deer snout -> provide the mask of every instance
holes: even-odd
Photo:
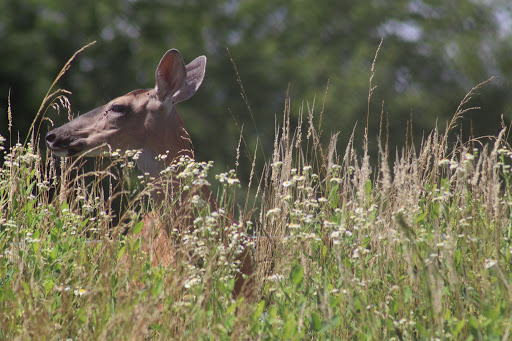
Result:
[[[63,153],[62,151],[65,151],[65,147],[61,140],[63,139],[59,140],[57,135],[53,129],[52,131],[48,132],[45,137],[47,147],[55,154],[61,156],[66,156],[67,152]]]
[[[46,134],[45,138],[48,149],[49,148],[53,151],[57,149],[59,149],[66,148],[69,144],[69,139],[64,139],[61,133],[59,136],[58,131],[57,133],[55,129]]]
[[[52,131],[51,131],[47,133],[45,138],[48,146],[51,147],[51,144],[55,141],[56,137],[56,134]]]
[[[71,146],[73,140],[67,134],[63,134],[59,131],[60,127],[47,133],[45,137],[46,144],[49,149],[56,155],[61,156],[72,156],[78,152],[77,146]]]

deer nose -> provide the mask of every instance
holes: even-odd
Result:
[[[46,135],[46,141],[49,145],[50,144],[55,141],[56,137],[56,134],[52,132],[48,132]]]

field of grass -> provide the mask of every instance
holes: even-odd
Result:
[[[291,127],[287,110],[276,134],[272,162],[250,179],[250,197],[236,198],[240,185],[236,170],[206,178],[211,163],[184,160],[167,170],[164,181],[157,183],[135,171],[136,152],[112,157],[113,162],[101,161],[94,171],[79,170],[83,159],[55,159],[39,148],[37,133],[23,144],[12,144],[1,138],[5,160],[0,170],[0,339],[371,339],[509,339],[512,320],[511,256],[512,200],[510,167],[512,150],[505,140],[505,127],[491,139],[452,143],[448,137],[468,106],[471,93],[464,99],[444,133],[435,130],[416,147],[412,144],[397,152],[388,150],[385,134],[381,132],[378,159],[370,162],[366,140],[353,141],[338,152],[335,134],[328,146],[321,146],[311,111],[299,127]],[[155,209],[162,220],[170,221],[184,205],[195,205],[194,231],[173,231],[175,238],[173,267],[151,266],[152,255],[142,251],[142,218]],[[219,200],[219,209],[212,213],[196,196],[183,204],[178,196],[155,204],[148,193],[177,175],[189,189],[211,178],[211,188]],[[233,298],[232,293],[241,243],[247,236],[258,269],[253,278],[258,291],[253,299]],[[65,103],[64,93],[58,92],[41,107]],[[113,202],[121,202],[122,209],[115,212]],[[239,223],[230,223],[226,216],[232,214]]]

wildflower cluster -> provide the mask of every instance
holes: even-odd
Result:
[[[120,161],[120,168],[134,169],[136,166],[136,162],[139,158],[142,153],[142,150],[125,150],[124,155],[120,149],[117,149],[109,154],[111,157]]]
[[[209,171],[213,166],[213,161],[205,162],[197,162],[193,159],[187,156],[183,156],[174,161],[160,173],[164,178],[171,179],[173,178],[181,180],[185,185],[186,183],[184,190],[188,190],[190,185],[197,187],[205,185],[209,187],[210,183],[206,180]],[[161,155],[158,157],[166,157],[166,155]]]
[[[33,166],[41,160],[40,155],[35,153],[32,144],[28,144],[26,148],[20,143],[17,143],[11,148],[9,153],[5,157],[4,166],[7,168],[15,168],[28,166],[31,167]]]
[[[332,184],[340,184],[342,183],[341,172],[341,166],[337,164],[332,164],[330,168],[330,177],[329,182]]]
[[[233,169],[228,172],[223,173],[216,175],[216,179],[223,185],[228,187],[235,186],[239,187],[240,185],[240,180],[236,177],[236,173]]]
[[[505,148],[501,148],[497,150],[499,157],[498,161],[496,165],[500,169],[503,174],[507,176],[509,175],[511,170],[512,156],[512,150]]]
[[[4,198],[10,203],[16,201],[19,205],[23,205],[29,202],[33,206],[39,199],[39,194],[48,190],[51,185],[48,178],[44,178],[42,168],[40,155],[34,151],[33,145],[30,142],[25,148],[22,144],[18,143],[13,146],[5,156],[3,165],[0,169],[0,185],[6,193],[10,194]],[[55,175],[51,180],[56,181]],[[0,201],[0,207],[3,205]]]
[[[247,238],[243,228],[237,223],[231,221],[223,208],[219,208],[218,210],[195,218],[193,224],[194,228],[182,234],[182,247],[189,252],[192,258],[197,257],[202,260],[200,266],[193,263],[187,265],[187,278],[185,282],[185,288],[189,289],[202,282],[205,275],[205,269],[212,269],[210,275],[227,284],[235,275],[239,271],[240,261],[236,258],[244,251],[244,247],[248,247],[247,243],[243,243]]]
[[[319,176],[314,173],[311,165],[305,165],[302,169],[294,168],[290,170],[289,175],[281,174],[281,170],[282,162],[278,161],[272,164],[273,170],[281,179],[280,187],[277,191],[280,199],[280,205],[270,209],[266,213],[266,217],[271,224],[281,224],[281,221],[289,220],[286,226],[286,232],[283,241],[284,243],[310,240],[319,242],[322,232],[322,223],[326,218],[327,214],[325,208],[327,200],[324,196],[319,196],[320,191],[319,182]]]
[[[1,134],[0,137],[0,151],[3,151],[4,149],[3,143],[4,144],[6,140]]]
[[[471,155],[469,152],[464,152],[459,155],[459,160],[457,160],[457,155],[455,155],[450,159],[443,159],[438,162],[440,167],[446,167],[452,172],[458,175],[464,175],[472,172],[473,168],[473,165],[476,155],[478,155],[478,151],[476,148]]]
[[[297,168],[292,168],[290,171],[290,175],[287,180],[282,181],[282,186],[285,188],[295,188],[302,192],[307,197],[313,195],[316,189],[316,183],[319,179],[318,175],[312,172],[312,167],[308,165],[309,166],[304,166],[301,174]]]

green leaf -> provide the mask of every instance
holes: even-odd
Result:
[[[365,192],[367,196],[370,196],[372,188],[372,182],[371,180],[367,180],[365,184]]]
[[[32,191],[35,184],[35,182],[31,183],[30,183],[27,188],[26,191],[26,196],[30,196],[28,195],[32,194]]]
[[[330,306],[332,309],[336,309],[341,302],[341,295],[336,295],[329,300]]]
[[[416,223],[418,224],[424,221],[428,213],[428,210],[425,210],[421,215],[416,218]]]
[[[79,309],[75,312],[75,315],[81,323],[84,323],[87,319],[87,314],[85,308],[86,307],[83,307]]]
[[[491,308],[487,308],[482,310],[483,315],[489,319],[495,321],[493,320],[497,320],[500,315],[500,305],[498,304],[494,306],[496,307]]]
[[[34,167],[30,173],[30,175],[28,179],[26,180],[29,181],[34,178],[35,173],[36,175],[36,170]],[[36,184],[34,183],[36,182],[32,183],[32,184]]]
[[[237,307],[237,302],[236,302],[232,304],[228,307],[228,308],[226,312],[227,317],[228,316],[234,313]]]
[[[460,266],[462,257],[462,254],[460,249],[457,249],[454,254],[455,265],[458,267]]]
[[[290,279],[293,285],[297,288],[299,288],[302,283],[303,279],[303,273],[304,271],[302,266],[298,264],[296,264],[292,269],[290,273]]]
[[[139,250],[141,245],[141,241],[140,239],[136,239],[136,240],[133,247],[133,251],[135,251]]]
[[[119,261],[121,257],[122,257],[125,252],[126,248],[126,245],[123,245],[125,246],[121,247],[119,251],[117,256],[117,260]]]
[[[293,316],[291,314],[287,316],[285,323],[283,327],[283,334],[282,332],[283,339],[291,339],[296,332],[296,322]]]
[[[139,234],[141,231],[143,227],[143,220],[140,221],[134,226],[133,231],[134,234]]]
[[[451,311],[448,309],[444,309],[443,312],[443,318],[445,321],[450,319],[451,317]]]
[[[406,287],[404,290],[404,303],[409,303],[410,299],[412,295],[412,291],[410,287]]]
[[[24,281],[21,282],[23,289],[24,289],[26,294],[31,295],[31,290],[28,284]]]
[[[478,321],[477,320],[474,316],[469,316],[468,321],[468,325],[472,334],[474,335],[478,335],[479,325]]]
[[[262,301],[257,304],[257,307],[253,314],[253,320],[257,320],[263,313],[265,306],[265,301]]]
[[[153,284],[151,288],[151,293],[153,296],[157,296],[162,292],[163,286],[163,279],[160,277],[153,279]]]
[[[40,242],[33,242],[32,244],[31,242],[33,252],[36,253],[38,253],[40,248]],[[40,237],[40,230],[36,230],[33,235],[32,237],[34,240],[38,240]]]
[[[81,222],[80,223],[80,228],[84,228],[87,224],[90,218],[89,217],[87,218]]]
[[[390,310],[393,314],[397,314],[399,306],[398,301],[398,300],[394,298],[390,303],[389,306],[390,306]]]
[[[432,212],[434,216],[433,218],[436,219],[439,217],[439,202],[435,202],[433,205],[432,210]]]
[[[45,278],[47,279],[43,280],[43,288],[46,295],[49,295],[52,290],[54,287],[54,282],[52,278]]]
[[[454,338],[455,337],[461,332],[465,325],[465,321],[463,318],[457,325],[452,334],[453,334]]]
[[[331,327],[336,328],[340,325],[341,319],[339,315],[336,315],[332,318],[331,323]]]
[[[155,330],[160,332],[164,331],[164,328],[159,324],[152,324],[151,326],[151,330]]]
[[[322,322],[319,316],[314,312],[313,312],[310,318],[310,321],[312,329],[316,332],[318,332],[322,327]]]

